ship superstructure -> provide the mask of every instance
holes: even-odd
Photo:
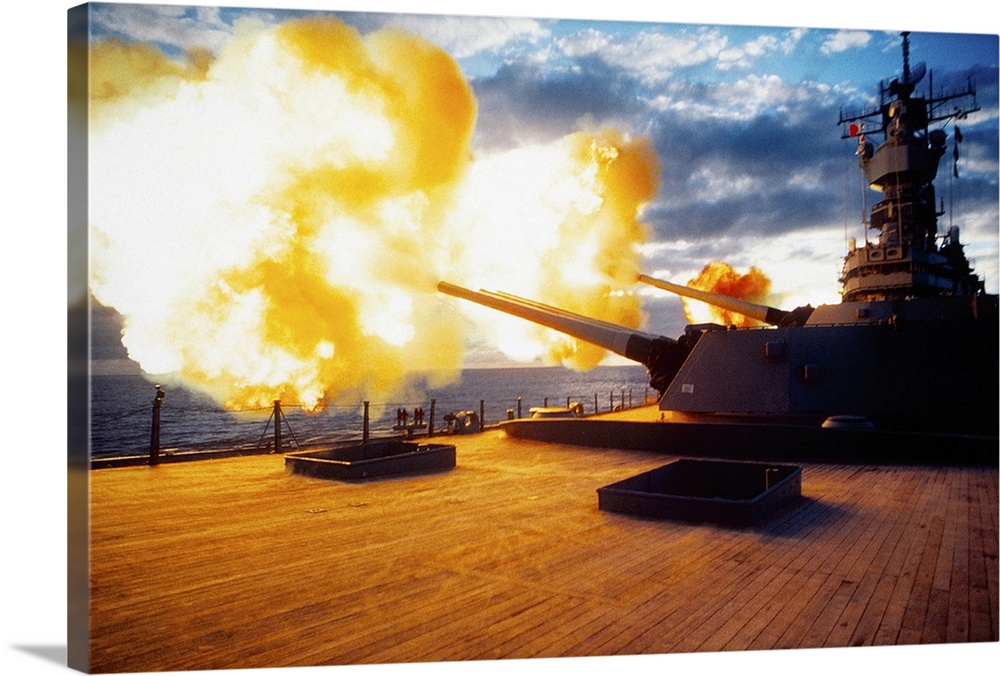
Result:
[[[936,93],[933,89],[933,73],[927,78],[929,93],[917,95],[916,88],[928,74],[923,62],[911,70],[909,60],[909,33],[903,33],[903,72],[901,77],[880,85],[880,103],[876,108],[845,117],[842,112],[839,122],[846,130],[845,136],[858,138],[857,154],[866,184],[882,197],[872,208],[866,225],[878,235],[875,240],[852,246],[845,259],[841,281],[844,301],[902,299],[915,297],[969,295],[982,291],[982,282],[974,275],[959,238],[959,227],[952,224],[945,233],[939,233],[938,219],[945,211],[936,198],[934,182],[948,143],[947,126],[978,110],[974,83],[970,81],[964,88]],[[957,144],[962,140],[960,128],[953,126],[953,155],[958,158]],[[882,140],[877,146],[870,140],[878,135]]]

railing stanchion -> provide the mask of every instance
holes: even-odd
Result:
[[[159,463],[160,435],[161,402],[165,396],[165,392],[160,385],[156,385],[153,403],[150,448],[150,465],[155,465]]]
[[[274,400],[273,404],[274,408],[273,412],[274,422],[274,453],[281,453],[282,438],[281,440],[281,411],[280,400]]]

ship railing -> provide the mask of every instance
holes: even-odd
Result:
[[[310,413],[299,403],[275,401],[271,406],[224,409],[215,405],[171,407],[169,397],[155,397],[153,407],[138,405],[125,413],[91,413],[91,467],[115,466],[121,464],[157,464],[161,462],[239,455],[273,453],[372,440],[424,437],[478,432],[499,427],[500,422],[531,417],[533,410],[563,408],[582,418],[658,403],[654,389],[627,386],[606,391],[547,396],[541,395],[470,399],[454,397],[329,405],[321,413]]]

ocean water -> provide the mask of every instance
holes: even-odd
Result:
[[[479,413],[481,400],[487,425],[506,419],[510,410],[517,415],[519,397],[522,416],[527,417],[532,406],[565,406],[568,400],[583,404],[585,414],[593,414],[595,403],[601,413],[621,406],[640,405],[646,396],[654,397],[643,366],[600,366],[581,374],[562,367],[481,369],[466,369],[457,383],[404,400],[369,402],[371,436],[392,436],[398,408],[412,410],[422,406],[428,423],[433,399],[435,403],[435,430],[444,429],[446,413],[469,410]],[[228,412],[206,396],[179,386],[166,385],[160,411],[160,447],[162,452],[210,449],[252,448],[273,442],[274,408]],[[91,378],[91,456],[98,457],[145,454],[149,449],[153,414],[154,382],[141,375],[106,375]],[[308,414],[292,406],[281,407],[283,439],[305,446],[362,438],[364,402],[330,407],[320,413]]]

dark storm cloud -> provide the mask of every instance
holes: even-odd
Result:
[[[663,163],[663,180],[659,198],[647,216],[656,233],[656,239],[687,239],[731,234],[773,234],[825,224],[841,212],[843,185],[841,156],[853,157],[851,148],[841,143],[832,125],[787,125],[768,117],[747,123],[673,124],[656,134],[654,142]]]
[[[623,75],[595,58],[588,58],[578,63],[578,67],[568,71],[545,72],[538,65],[522,62],[506,64],[490,77],[474,80],[472,84],[479,103],[479,117],[477,125],[477,144],[483,149],[504,149],[524,143],[542,142],[561,137],[587,123],[622,125],[645,111],[639,101],[640,87],[634,79]]]
[[[663,164],[660,196],[647,215],[657,240],[713,238],[725,235],[767,235],[825,225],[842,212],[845,157],[853,163],[853,145],[842,141],[836,125],[837,111],[829,102],[806,110],[764,111],[749,117],[702,117],[666,112],[655,118],[650,134]]]

